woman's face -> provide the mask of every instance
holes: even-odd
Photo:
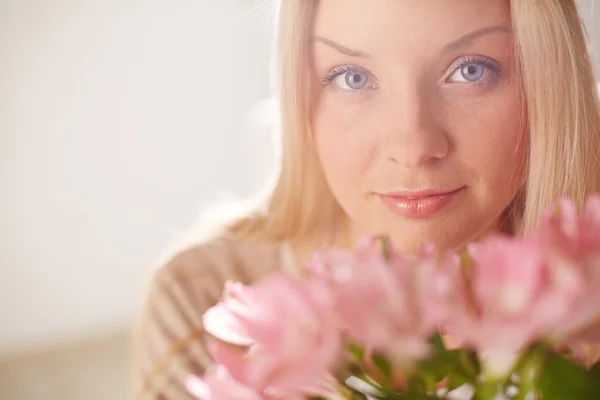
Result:
[[[446,248],[457,248],[485,233],[498,229],[503,213],[522,185],[526,116],[520,90],[520,80],[512,60],[513,38],[511,33],[509,1],[505,0],[375,0],[322,0],[318,2],[311,42],[312,103],[314,112],[311,123],[316,147],[332,192],[349,218],[351,239],[374,234],[389,234],[398,248],[412,253],[423,243],[435,243]]]

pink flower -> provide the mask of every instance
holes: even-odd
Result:
[[[235,380],[224,365],[214,365],[209,367],[203,379],[195,376],[190,376],[186,382],[186,388],[192,395],[201,400],[235,400],[239,399],[252,400],[267,400],[255,391],[243,385]]]
[[[331,249],[318,253],[308,266],[312,278],[327,282],[335,298],[335,309],[338,325],[351,341],[363,346],[368,350],[382,353],[389,357],[398,368],[407,367],[413,360],[423,358],[429,350],[427,339],[436,329],[437,323],[423,313],[420,294],[429,283],[417,273],[418,269],[415,262],[391,252],[387,261],[377,240],[364,240],[359,243],[355,252],[338,249]]]
[[[584,284],[583,279],[575,265],[559,269],[547,262],[541,243],[534,237],[513,238],[498,236],[489,238],[479,243],[470,245],[468,251],[473,263],[469,278],[471,290],[462,294],[467,296],[472,306],[456,315],[447,325],[458,341],[474,347],[481,355],[488,374],[502,376],[509,372],[523,350],[529,345],[545,335],[571,311],[575,299]]]
[[[197,398],[201,400],[235,400],[239,399],[256,400],[267,400],[267,398],[260,393],[260,388],[252,387],[249,377],[249,368],[251,367],[243,354],[243,350],[234,348],[230,345],[222,342],[217,342],[209,344],[209,350],[216,364],[210,366],[202,379],[191,375],[186,382],[186,386],[189,392]]]
[[[561,199],[553,206],[546,210],[541,222],[538,234],[543,242],[550,262],[554,268],[561,272],[576,269],[581,276],[582,282],[578,295],[569,313],[553,329],[551,337],[557,341],[575,341],[579,340],[600,341],[600,195],[592,195],[586,199],[583,211],[579,213],[571,200]]]
[[[243,346],[249,346],[254,343],[247,330],[246,320],[240,317],[247,313],[255,303],[256,291],[246,287],[238,282],[227,281],[222,296],[222,301],[213,307],[209,308],[203,315],[203,324],[206,331],[213,336],[227,343]]]
[[[243,381],[262,394],[276,398],[292,398],[296,393],[321,390],[320,383],[328,378],[330,370],[336,367],[341,346],[339,333],[334,323],[333,304],[331,294],[321,282],[297,279],[283,273],[276,272],[251,287],[231,283],[227,285],[223,299],[219,304],[207,311],[204,317],[204,325],[207,332],[222,340],[237,344],[248,346],[245,362],[252,365]]]
[[[267,393],[269,388],[256,386],[256,382],[252,382],[253,375],[254,361],[247,355],[245,350],[220,341],[209,343],[208,349],[213,358],[215,363],[208,368],[203,378],[189,376],[186,382],[186,387],[190,393],[201,400],[305,400],[308,395],[319,395],[325,398],[334,400],[340,398],[334,390],[335,382],[326,379],[322,387],[311,387],[304,393],[291,391],[286,393]]]
[[[434,246],[429,245],[423,248],[415,261],[415,265],[412,271],[415,281],[415,286],[419,289],[415,292],[419,298],[420,313],[423,325],[430,327],[438,327],[452,321],[456,314],[472,306],[469,302],[467,284],[460,257],[456,253],[438,251]]]

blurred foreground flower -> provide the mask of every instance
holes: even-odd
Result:
[[[338,360],[341,342],[339,331],[333,323],[334,319],[332,294],[322,282],[297,279],[282,273],[273,273],[253,286],[227,283],[223,300],[217,305],[207,311],[204,317],[205,330],[218,339],[229,344],[247,347],[243,356],[234,356],[238,350],[232,352],[222,345],[216,345],[214,353],[216,363],[227,368],[229,374],[238,379],[241,375],[243,384],[270,398],[289,398],[298,394],[321,390],[318,382],[326,381],[330,371]],[[213,370],[212,378],[225,376],[224,369]],[[244,372],[235,374],[231,370]],[[223,354],[227,357],[215,357]]]
[[[560,199],[545,212],[538,229],[519,237],[496,235],[471,244],[463,254],[441,251],[427,244],[418,255],[408,257],[397,253],[385,237],[362,240],[354,251],[333,248],[317,253],[306,267],[306,278],[296,278],[281,272],[275,272],[253,286],[227,282],[222,301],[204,314],[205,330],[216,339],[208,348],[215,361],[202,378],[190,377],[188,388],[197,398],[206,400],[355,399],[405,399],[426,400],[447,398],[449,391],[468,384],[474,400],[496,400],[515,387],[519,399],[534,395],[543,400],[600,400],[600,363],[587,370],[576,362],[578,354],[571,352],[568,359],[564,351],[584,348],[586,341],[600,341],[600,196],[590,196],[580,214],[571,201]],[[460,348],[448,349],[444,345],[440,331],[451,335]]]

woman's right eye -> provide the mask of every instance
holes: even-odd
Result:
[[[346,66],[338,67],[332,70],[323,80],[325,84],[332,82],[340,89],[346,91],[357,91],[373,87],[372,79],[370,75],[367,73],[354,67]]]
[[[340,75],[335,78],[335,82],[341,89],[346,90],[360,90],[365,88],[369,82],[369,78],[366,74],[359,72],[349,71],[345,73]]]

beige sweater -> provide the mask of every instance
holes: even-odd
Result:
[[[263,245],[239,241],[221,236],[203,242],[178,252],[159,268],[154,276],[135,335],[134,346],[134,388],[136,400],[182,400],[192,399],[184,387],[185,379],[190,374],[201,374],[209,361],[205,346],[205,339],[202,328],[202,313],[218,301],[226,280],[235,280],[248,284],[256,281],[275,269],[282,268],[293,272],[294,264],[289,246],[279,245]]]

